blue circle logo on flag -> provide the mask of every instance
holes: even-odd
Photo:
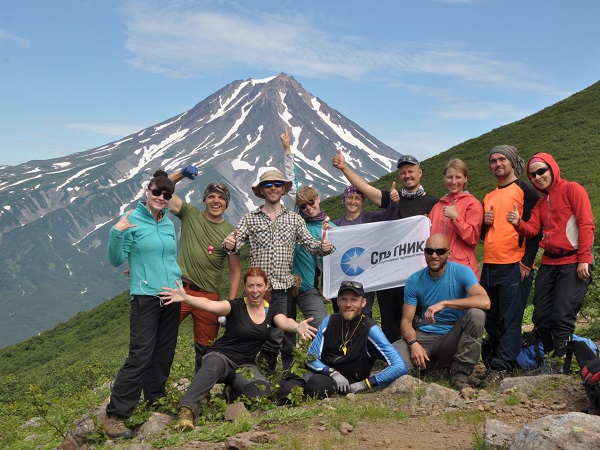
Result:
[[[351,276],[357,276],[363,273],[365,270],[358,265],[358,259],[366,249],[359,247],[353,247],[346,251],[342,256],[340,265],[342,270],[346,275]]]

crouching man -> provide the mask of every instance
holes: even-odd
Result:
[[[407,373],[407,366],[395,348],[387,339],[380,328],[372,318],[361,313],[367,302],[362,284],[354,281],[341,281],[337,299],[339,312],[326,317],[320,326],[317,334],[308,351],[307,373],[301,378],[289,379],[283,382],[279,392],[281,397],[287,396],[296,385],[302,387],[306,396],[322,398],[330,396],[336,392],[343,394],[359,392],[387,384]],[[382,371],[371,377],[371,369],[378,358],[389,365]]]
[[[490,309],[490,300],[485,290],[478,282],[473,272],[469,267],[448,261],[451,254],[447,237],[442,234],[434,234],[428,238],[424,251],[427,267],[411,275],[407,280],[401,324],[402,339],[394,344],[411,372],[416,368],[425,370],[450,368],[450,381],[453,387],[458,390],[469,387],[468,379],[481,354],[481,340],[485,323],[485,310]],[[425,313],[414,321],[417,304]]]

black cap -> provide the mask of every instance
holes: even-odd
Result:
[[[348,290],[350,290],[362,297],[364,297],[364,291],[362,283],[354,281],[342,281],[340,285],[340,287],[338,291],[338,298],[342,292]]]
[[[420,166],[420,162],[413,156],[409,155],[402,155],[399,159],[397,165],[397,169],[402,163],[407,163]]]

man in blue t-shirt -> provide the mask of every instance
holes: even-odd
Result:
[[[467,266],[447,261],[451,255],[447,236],[437,233],[430,236],[426,242],[425,255],[427,267],[411,275],[407,280],[401,324],[402,339],[394,344],[407,365],[409,372],[416,368],[429,371],[434,368],[450,368],[450,381],[453,387],[458,390],[469,387],[468,379],[481,354],[481,340],[485,323],[485,310],[490,309],[490,300],[485,290],[478,282],[472,270]],[[417,304],[424,313],[414,321]]]

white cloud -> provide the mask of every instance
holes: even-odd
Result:
[[[0,46],[7,44],[15,44],[22,48],[29,48],[29,42],[25,39],[18,36],[12,34],[0,28]]]
[[[161,9],[151,3],[133,1],[123,11],[127,31],[127,48],[132,54],[131,64],[141,69],[175,78],[203,77],[233,68],[292,73],[297,76],[318,77],[341,77],[355,81],[363,81],[374,77],[389,82],[402,78],[408,81],[412,75],[424,78],[423,84],[427,84],[427,77],[447,77],[458,81],[499,88],[544,92],[553,91],[542,78],[525,65],[471,48],[464,43],[435,41],[422,43],[401,42],[389,43],[384,47],[361,36],[341,35],[335,34],[325,27],[319,28],[317,19],[305,16],[283,15],[253,11],[240,11],[240,5],[225,12],[210,10],[205,2],[201,8],[191,3],[181,2],[178,8]]]

